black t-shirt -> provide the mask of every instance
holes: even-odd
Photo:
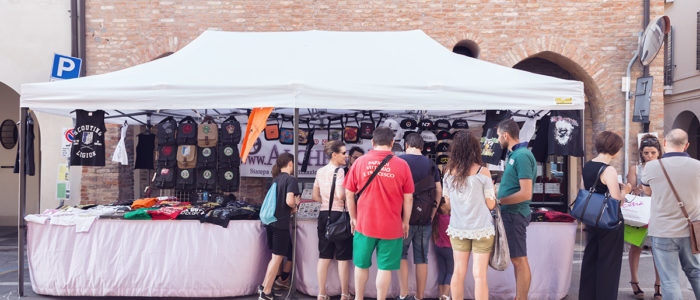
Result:
[[[537,162],[546,162],[548,155],[549,126],[550,122],[550,116],[545,116],[536,122],[536,127],[537,127],[534,140],[529,143],[532,148],[531,152],[532,152]]]
[[[277,204],[274,215],[277,220],[271,224],[272,227],[280,229],[288,229],[290,221],[291,207],[287,206],[286,199],[287,193],[293,193],[295,196],[300,194],[298,188],[298,184],[297,179],[289,174],[283,172],[273,179],[273,182],[277,184]]]
[[[138,135],[138,141],[136,149],[136,156],[135,160],[134,169],[154,169],[154,158],[155,136],[154,134],[147,133],[143,133]]]
[[[101,110],[90,112],[79,109],[76,112],[76,119],[75,134],[71,150],[70,164],[73,166],[105,166],[105,136],[106,130],[104,122],[104,116],[105,112]]]
[[[27,116],[27,131],[25,139],[25,147],[24,149],[26,154],[25,167],[25,171],[26,175],[34,176],[35,174],[34,146],[34,124],[33,120],[31,116]],[[17,150],[15,163],[14,168],[14,173],[19,173],[19,145],[17,145]]]
[[[434,174],[432,174],[435,182],[440,182],[441,180],[439,172],[437,168],[433,168],[433,162],[429,159],[423,155],[409,154],[404,154],[397,157],[406,161],[408,164],[412,174],[412,178],[415,184],[416,183],[422,180],[426,177],[430,175],[431,170],[435,170]]]
[[[551,113],[549,126],[548,149],[548,154],[552,155],[564,155],[582,157],[583,155],[583,149],[581,129],[581,116],[579,111],[552,111]]]
[[[505,158],[505,152],[498,141],[497,129],[500,122],[511,117],[510,111],[494,110],[490,110],[486,112],[485,123],[482,128],[483,129],[481,142],[482,150],[482,158],[484,162],[496,165],[498,165],[501,160]]]

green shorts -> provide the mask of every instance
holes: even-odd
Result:
[[[372,255],[376,246],[377,252],[377,265],[379,270],[398,270],[400,267],[401,256],[403,247],[403,238],[391,239],[381,239],[368,237],[356,231],[353,240],[353,261],[356,266],[363,269],[371,267]]]

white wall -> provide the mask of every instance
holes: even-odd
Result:
[[[54,53],[71,55],[70,0],[0,0],[0,35],[3,39],[0,43],[0,81],[19,93],[23,83],[49,81]],[[60,152],[52,150],[52,145],[58,144],[61,137],[53,132],[66,126],[71,127],[71,119],[38,114],[35,130],[37,141],[41,140],[42,145],[35,144],[37,171],[45,171],[38,175],[28,177],[28,186],[27,213],[39,212],[39,180],[41,180],[41,209],[53,207],[56,203],[55,197],[57,164],[60,158]],[[0,188],[3,192],[0,198],[0,226],[13,226],[17,224],[17,205],[18,176],[12,173],[12,169],[0,169]],[[0,91],[0,119],[10,118],[17,121],[19,113],[19,100],[12,92]],[[8,150],[0,148],[0,164],[5,165],[14,159],[16,149]],[[74,171],[72,180],[79,180],[79,171]],[[71,185],[79,188],[79,182]],[[79,194],[73,191],[72,195]]]

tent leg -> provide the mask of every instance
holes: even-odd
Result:
[[[20,297],[24,295],[24,273],[26,224],[24,219],[26,202],[26,170],[25,166],[26,156],[26,146],[27,120],[28,108],[23,106],[20,110],[20,133],[18,142],[19,152],[19,200],[18,223],[18,250],[17,254],[18,260],[18,293]]]
[[[292,241],[292,269],[290,275],[290,287],[285,299],[296,299],[295,277],[296,269],[296,256],[297,234],[297,218],[295,213],[292,218],[293,218],[292,231],[293,236]],[[295,107],[294,112],[294,118],[293,122],[294,126],[293,134],[294,138],[294,145],[293,143],[294,151],[294,169],[293,174],[295,178],[298,178],[298,168],[299,162],[298,147],[299,119],[299,109]]]

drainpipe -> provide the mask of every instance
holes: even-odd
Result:
[[[630,114],[630,101],[631,69],[638,57],[638,51],[635,51],[633,57],[630,61],[627,68],[626,72],[626,76],[627,86],[625,93],[625,126],[624,149],[625,149],[623,175],[623,181],[627,183],[627,176],[629,169],[629,146],[630,124],[629,116]]]
[[[643,23],[643,29],[644,31],[649,24],[650,20],[650,1],[648,0],[644,0],[643,3],[644,8]],[[644,77],[649,76],[649,66],[643,66],[643,75]],[[649,122],[646,122],[642,123],[643,127],[643,132],[649,132]]]
[[[79,57],[78,36],[78,7],[77,0],[71,0],[71,6],[70,10],[71,18],[71,57]]]
[[[86,7],[85,0],[79,0],[79,13],[78,17],[79,23],[78,42],[80,51],[79,55],[82,60],[82,66],[80,76],[85,76],[87,63],[86,62]]]

